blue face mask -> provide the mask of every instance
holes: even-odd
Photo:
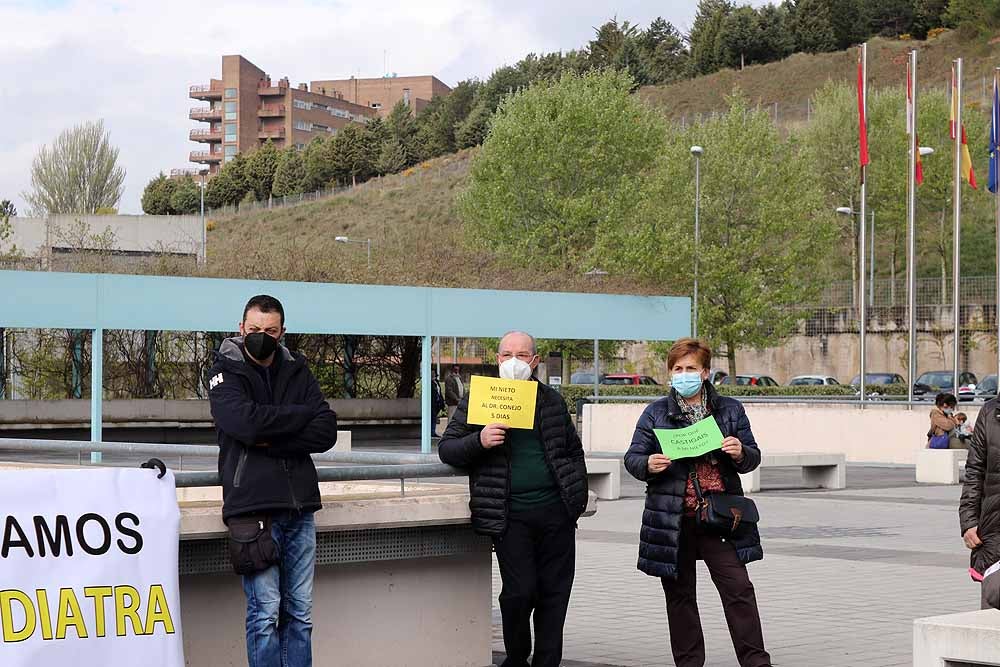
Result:
[[[671,385],[683,398],[690,398],[696,395],[701,389],[703,385],[703,381],[700,373],[694,372],[687,372],[683,373],[673,373],[671,379]]]

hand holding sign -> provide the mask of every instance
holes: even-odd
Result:
[[[477,425],[487,425],[491,427],[501,425],[511,428],[534,429],[535,408],[538,386],[537,382],[532,381],[510,380],[479,376],[471,376],[467,423]],[[481,439],[483,446],[488,446],[485,441]]]
[[[653,429],[664,455],[672,460],[696,457],[722,448],[724,444],[724,438],[714,417],[708,417],[693,425],[682,429]]]

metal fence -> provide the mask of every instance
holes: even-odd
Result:
[[[868,282],[867,298],[870,306],[881,307],[907,307],[908,298],[906,278],[902,277],[895,280],[887,279],[878,279]],[[963,305],[996,305],[996,280],[994,276],[971,276],[961,278],[960,285],[961,301]],[[826,288],[817,302],[812,304],[802,304],[801,309],[832,308],[853,308],[857,306],[857,284],[851,281],[834,281]],[[950,306],[952,302],[952,278],[924,278],[916,280],[916,303],[921,306]]]
[[[248,213],[263,210],[270,210],[310,202],[323,200],[353,189],[353,186],[339,186],[308,193],[303,193],[281,197],[271,197],[264,201],[253,201],[212,209],[206,209],[206,217],[221,217],[243,213]]]

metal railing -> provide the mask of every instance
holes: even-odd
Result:
[[[882,406],[927,407],[933,406],[934,395],[928,394],[926,398],[916,398],[912,401],[900,397],[868,394],[863,402],[859,396],[852,397],[840,396],[729,396],[742,403],[757,404],[787,404],[820,403],[827,405],[841,405],[857,407]],[[578,400],[584,403],[616,402],[649,403],[665,398],[665,395],[642,396],[589,396]],[[993,397],[977,397],[971,400],[961,400],[959,405],[982,406]]]
[[[317,466],[317,475],[320,482],[378,480],[399,480],[424,478],[463,477],[467,472],[440,462],[436,455],[377,452],[331,452],[312,455],[313,461],[319,463],[348,464],[337,467]],[[0,452],[25,454],[38,453],[55,453],[76,454],[82,466],[84,453],[96,452],[119,455],[161,457],[180,457],[183,469],[183,457],[218,456],[219,448],[213,445],[193,445],[125,442],[102,442],[0,438]],[[221,480],[216,470],[192,471],[175,471],[177,487],[221,486]]]

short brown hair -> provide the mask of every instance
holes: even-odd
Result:
[[[699,339],[691,338],[681,338],[675,342],[669,351],[667,361],[668,369],[672,369],[676,362],[685,357],[693,354],[697,357],[698,361],[704,369],[709,369],[711,364],[712,355],[712,351],[710,347]]]

